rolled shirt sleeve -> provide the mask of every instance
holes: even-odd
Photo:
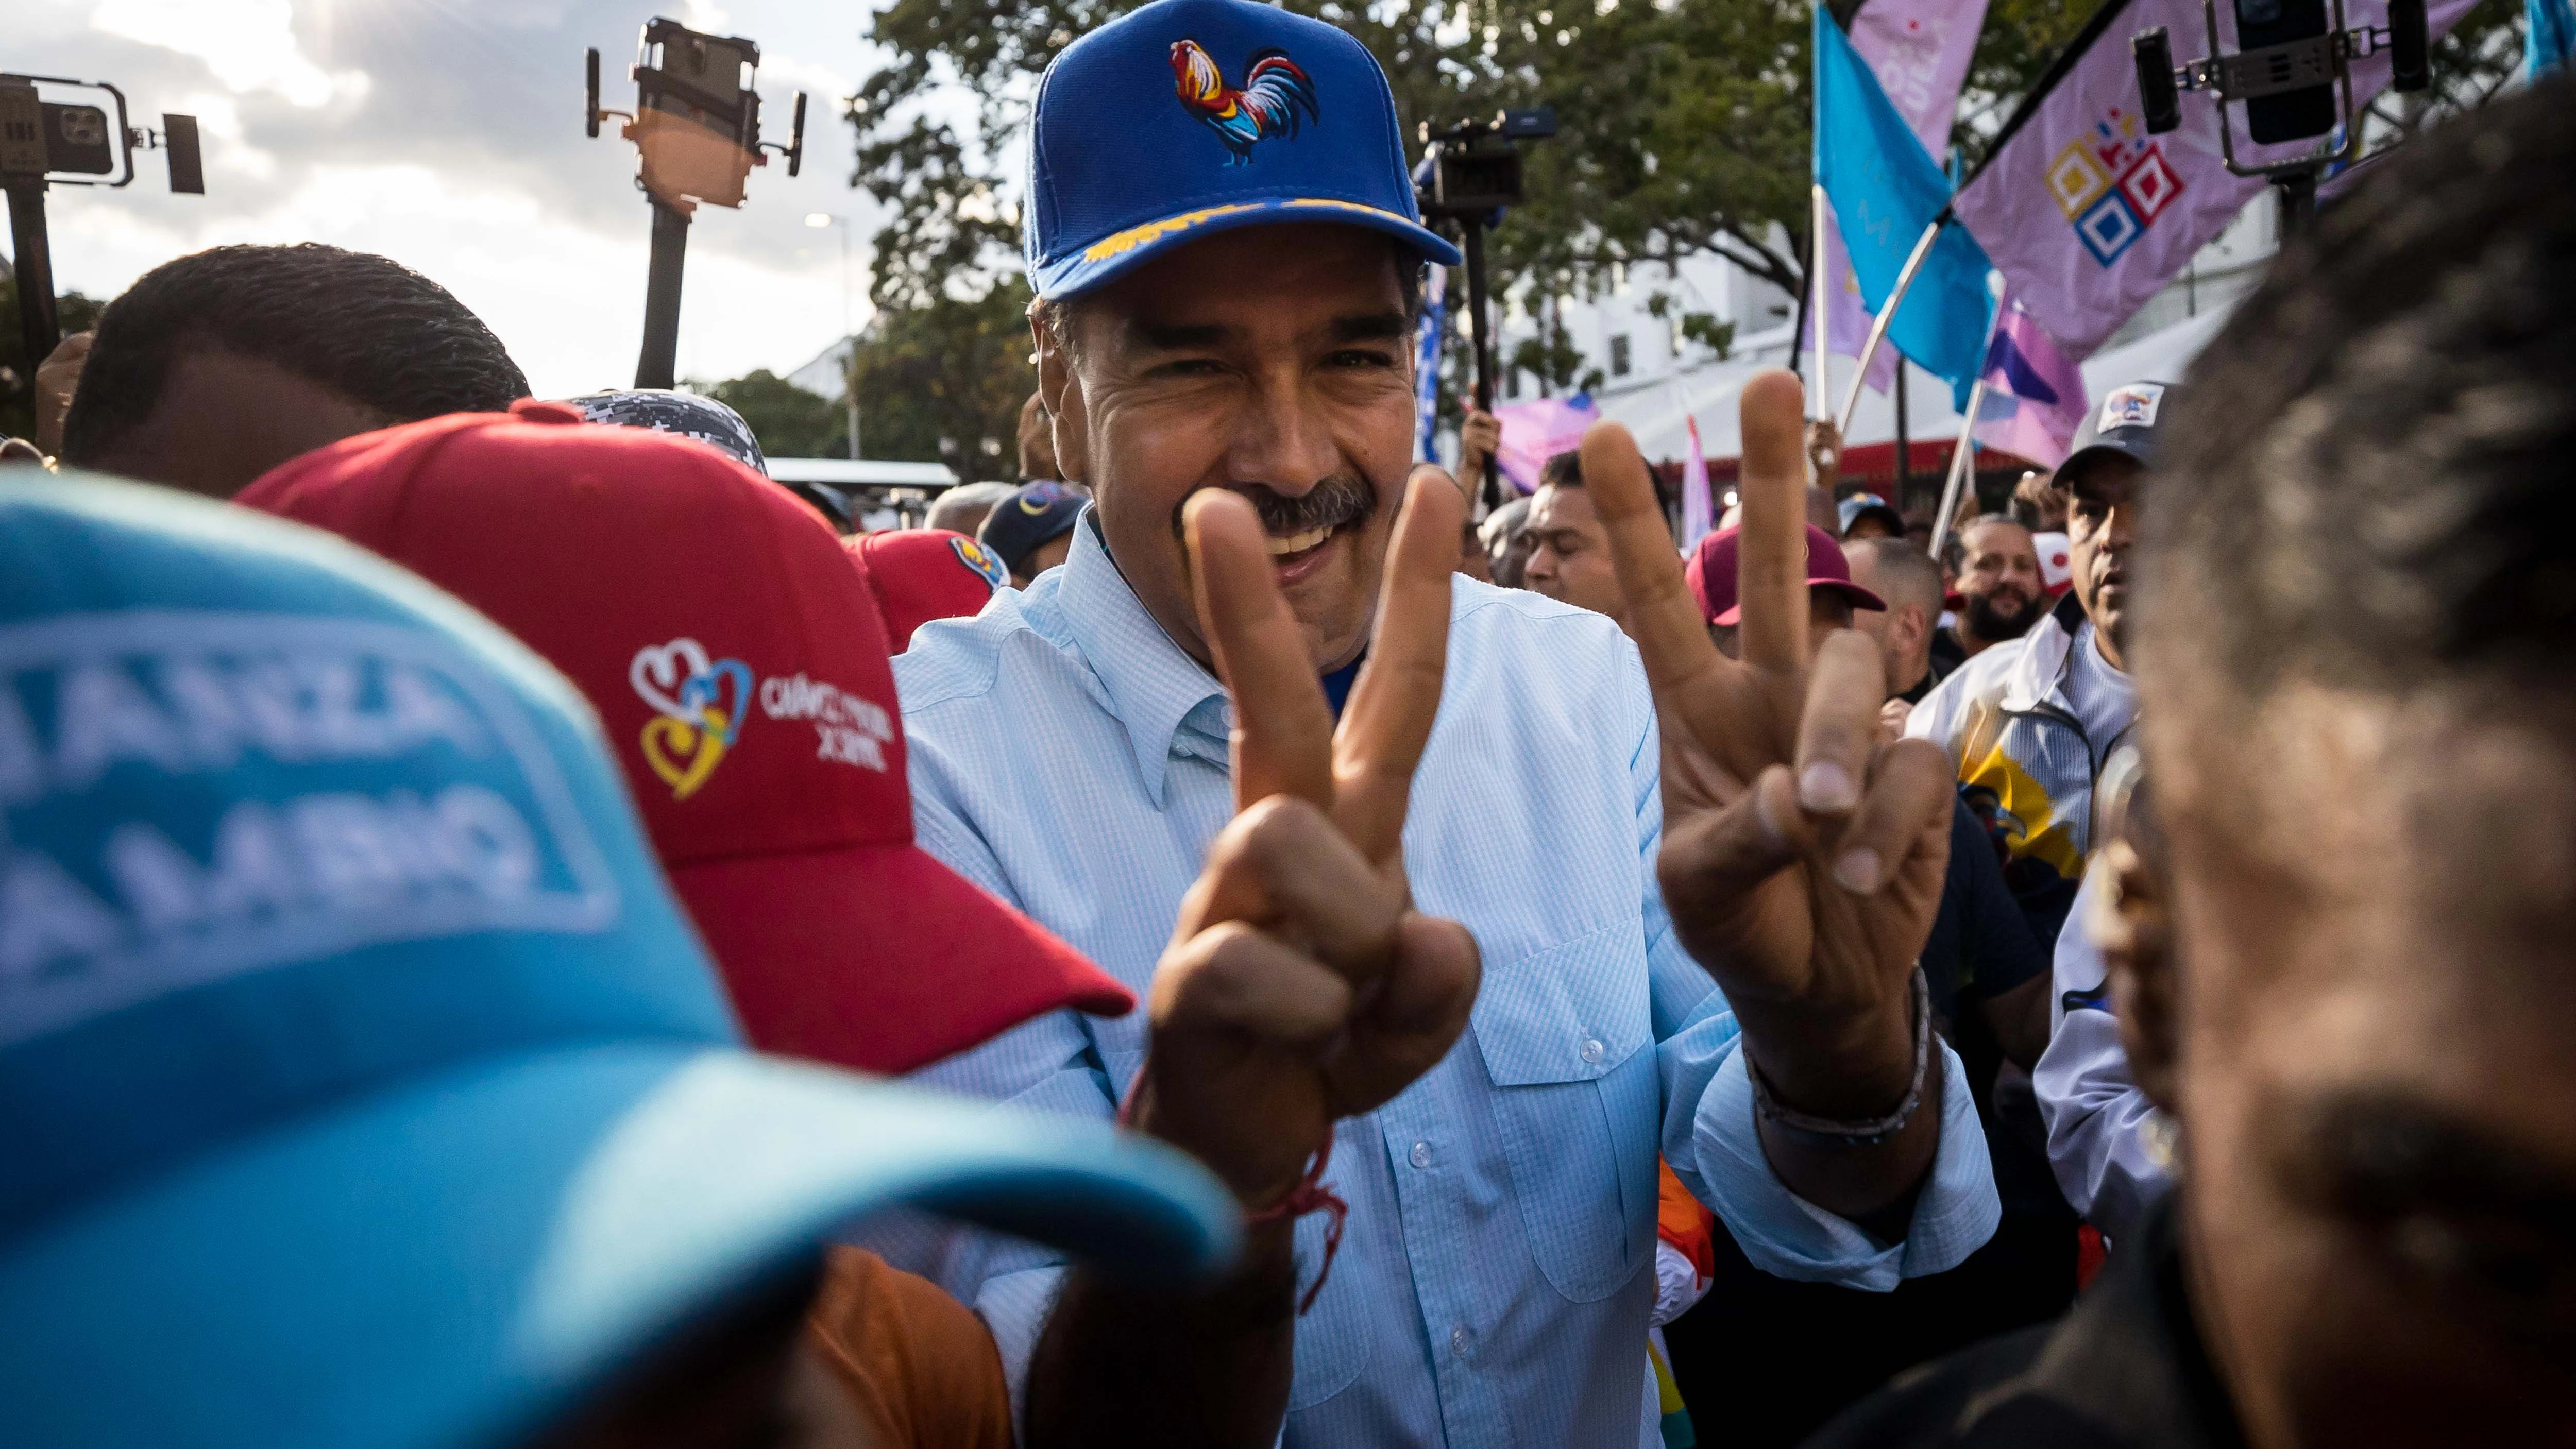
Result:
[[[1957,1266],[1993,1236],[2002,1215],[1986,1145],[1963,1064],[1945,1043],[1937,1045],[1944,1084],[1938,1153],[1918,1196],[1905,1240],[1883,1245],[1850,1221],[1807,1202],[1782,1183],[1762,1148],[1741,1037],[1731,1014],[1722,1014],[1663,1044],[1662,1056],[1669,1101],[1695,1104],[1689,1118],[1668,1113],[1664,1149],[1679,1178],[1724,1219],[1751,1264],[1776,1276],[1877,1292],[1892,1291],[1902,1279],[1940,1273]]]

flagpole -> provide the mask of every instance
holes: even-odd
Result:
[[[1974,447],[1973,432],[1986,390],[1986,380],[1982,370],[1969,395],[1964,422],[1953,452],[1929,550],[1936,562],[1940,559],[1958,502],[1962,481],[1972,470],[1970,463]]]
[[[1811,248],[1813,260],[1810,270],[1811,301],[1809,306],[1816,371],[1816,384],[1812,392],[1814,417],[1821,419],[1827,416],[1824,410],[1830,384],[1827,342],[1827,299],[1825,294],[1826,276],[1829,269],[1826,249],[1826,231],[1829,203],[1821,182],[1811,185],[1811,234],[1814,239]],[[1832,480],[1817,480],[1830,487]]]
[[[2003,297],[1997,297],[1980,355],[1979,373],[1971,388],[1959,437],[1950,462],[1950,475],[1946,483],[1929,551],[1936,562],[1940,559],[1956,506],[1962,478],[1973,469],[1967,466],[1973,454],[1973,434],[1987,389],[1987,378],[1992,369],[1994,342],[2003,322]]]
[[[1920,235],[1902,267],[1893,289],[1876,314],[1839,413],[1837,433],[1848,434],[1860,394],[1876,352],[1883,342],[1897,310],[1950,214],[1945,208]]]

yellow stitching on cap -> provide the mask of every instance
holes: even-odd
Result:
[[[1235,213],[1263,209],[1268,202],[1226,205],[1185,213],[1139,226],[1114,234],[1091,246],[1084,253],[1085,261],[1099,261],[1122,254],[1171,234],[1189,229],[1212,219]]]
[[[1359,203],[1333,199],[1295,199],[1284,204],[1293,207],[1318,207],[1342,209],[1411,224],[1410,219],[1383,209]]]

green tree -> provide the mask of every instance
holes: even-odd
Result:
[[[822,398],[763,368],[739,378],[713,383],[689,383],[690,389],[729,406],[744,418],[766,454],[781,457],[826,457],[846,455],[844,410],[839,400]]]
[[[939,296],[921,305],[882,308],[862,335],[858,361],[862,440],[870,458],[945,462],[962,480],[1013,479],[1018,414],[1036,384],[1025,312],[1030,295],[1024,280],[1014,275],[993,280],[979,298]],[[846,453],[846,433],[835,406],[829,454]]]

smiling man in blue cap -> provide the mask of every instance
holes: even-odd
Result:
[[[1635,1446],[1658,1436],[1644,1343],[1653,1298],[1658,1149],[1766,1270],[1879,1290],[1956,1264],[1991,1234],[1998,1205],[1957,1060],[1927,1035],[1912,966],[1936,898],[1949,809],[1946,763],[1929,746],[1875,747],[1882,670],[1866,638],[1762,651],[1755,666],[1632,646],[1605,617],[1448,575],[1461,503],[1445,478],[1413,476],[1413,341],[1424,267],[1460,260],[1419,218],[1388,81],[1364,48],[1335,27],[1245,0],[1160,0],[1075,40],[1038,85],[1023,216],[1040,384],[1064,477],[1094,491],[1065,563],[962,623],[928,631],[898,663],[921,845],[1042,922],[1150,999],[1169,990],[1174,924],[1204,919],[1203,860],[1232,851],[1263,798],[1312,792],[1251,758],[1282,723],[1236,689],[1240,595],[1278,596],[1264,623],[1352,731],[1381,672],[1419,670],[1440,694],[1411,785],[1400,860],[1416,908],[1472,929],[1483,967],[1466,1040],[1323,1138],[1253,1150],[1272,1114],[1142,1024],[1044,1017],[923,1074],[943,1086],[1098,1119],[1118,1110],[1208,1159],[1258,1223],[1301,1213],[1294,1235],[1255,1233],[1230,1297],[1123,1312],[1057,1254],[1009,1244],[947,1242],[929,1270],[986,1316],[1033,1425],[1065,1383],[1129,1404],[1137,1443],[1286,1444]],[[1795,569],[1803,484],[1795,384],[1781,376],[1747,388],[1750,579]],[[1584,458],[1615,540],[1670,573],[1635,598],[1705,647],[1668,537],[1636,543],[1653,495],[1631,441],[1612,428]],[[1667,774],[1649,677],[1691,706],[1691,669],[1758,691],[1721,760],[1682,743]],[[1436,491],[1452,510],[1433,601],[1446,615],[1445,652],[1393,660],[1386,642],[1417,594],[1400,521],[1428,515]],[[1306,904],[1325,937],[1368,900],[1315,891],[1306,855],[1282,849],[1247,866],[1249,899]],[[1232,1377],[1234,1401],[1275,1411],[1192,1417],[1169,1384]],[[1805,624],[1755,586],[1762,639]],[[1215,518],[1241,524],[1240,553],[1192,546]],[[1314,1152],[1304,1194],[1277,1175]]]
[[[0,491],[0,1344],[0,1443],[32,1449],[493,1449],[522,1444],[880,1445],[798,1332],[833,1229],[882,1208],[917,1207],[1035,1237],[1157,1283],[1184,1283],[1222,1263],[1238,1239],[1230,1203],[1205,1174],[1165,1148],[748,1052],[715,975],[660,877],[589,708],[561,675],[450,597],[323,534],[158,490],[78,477]]]

